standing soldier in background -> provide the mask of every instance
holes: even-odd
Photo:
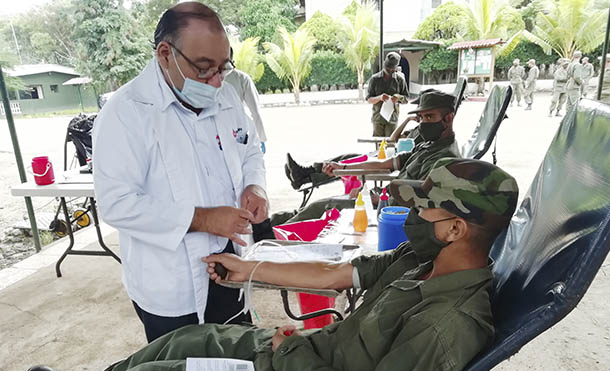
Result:
[[[522,89],[523,79],[525,75],[525,70],[520,64],[520,59],[515,59],[511,67],[508,72],[508,78],[513,91],[514,92],[511,97],[510,105],[512,106],[516,96],[517,101],[517,105],[520,106],[520,104],[522,93]]]
[[[586,97],[587,95],[587,91],[589,84],[589,80],[593,77],[594,73],[594,69],[593,65],[589,62],[589,58],[585,56],[582,60],[583,72],[581,90],[581,97]]]
[[[560,112],[567,98],[566,93],[566,86],[568,77],[567,70],[569,64],[569,60],[562,58],[558,59],[558,66],[554,72],[553,93],[552,99],[549,111],[549,117],[551,117],[554,109],[556,109],[556,116],[561,116]]]
[[[566,88],[567,90],[567,99],[566,112],[568,112],[576,106],[580,98],[583,73],[583,67],[580,61],[583,54],[579,51],[575,51],[573,55],[572,61],[568,67],[568,80]]]
[[[534,59],[529,59],[528,64],[529,70],[527,78],[525,82],[525,90],[524,99],[527,106],[524,110],[532,110],[533,96],[535,91],[536,85],[536,81],[539,75],[539,68],[537,67]]]
[[[373,136],[377,136],[388,137],[392,134],[396,127],[399,114],[399,103],[407,103],[408,91],[408,87],[403,73],[398,73],[398,66],[401,56],[395,52],[390,52],[385,58],[383,69],[374,75],[369,79],[367,92],[366,96],[367,102],[372,104],[372,112]],[[392,102],[394,107],[393,111],[389,120],[384,119],[380,113],[383,103],[389,100]]]

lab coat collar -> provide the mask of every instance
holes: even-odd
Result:
[[[133,99],[144,104],[160,104],[160,111],[165,111],[170,105],[174,104],[183,105],[173,92],[172,89],[165,80],[163,72],[156,58],[153,58],[138,76],[133,80],[134,88],[134,95]],[[223,81],[218,97],[219,107],[212,109],[205,109],[201,112],[200,116],[204,117],[213,116],[221,110],[229,109],[233,107],[231,101],[227,96],[227,89]]]

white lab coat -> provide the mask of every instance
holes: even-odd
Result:
[[[95,121],[93,142],[94,182],[96,195],[102,219],[119,230],[124,284],[128,294],[142,309],[157,315],[174,317],[196,312],[202,323],[206,305],[209,278],[205,266],[199,259],[217,251],[210,251],[210,239],[215,237],[204,232],[188,233],[195,207],[213,206],[214,195],[206,188],[206,174],[201,170],[193,145],[179,118],[179,103],[164,80],[158,62],[154,58],[136,78],[118,90],[103,108]],[[225,160],[237,201],[247,185],[255,184],[265,188],[265,169],[259,141],[251,121],[245,114],[242,105],[233,89],[223,86],[219,95],[219,107],[201,113],[209,123],[217,126]],[[239,128],[250,133],[247,144],[239,144],[233,134]]]
[[[259,97],[254,83],[252,79],[249,75],[242,71],[234,69],[225,78],[224,82],[231,84],[236,91],[238,96],[241,100],[247,106],[255,125],[259,138],[262,142],[266,142],[267,138],[262,120],[259,109]]]

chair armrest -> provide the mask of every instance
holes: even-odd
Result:
[[[394,180],[398,178],[398,172],[391,172],[393,173],[385,174],[376,174],[368,175],[366,176],[366,180],[371,181],[390,181]]]
[[[373,143],[378,144],[382,142],[385,138],[387,144],[394,144],[395,142],[396,141],[389,140],[385,137],[370,137],[366,138],[358,138],[357,141],[359,143]]]
[[[365,175],[369,179],[369,175],[376,174],[389,174],[392,172],[388,169],[334,169],[334,175],[339,177],[342,176],[361,176]]]

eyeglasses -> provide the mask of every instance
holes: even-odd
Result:
[[[170,46],[180,54],[197,72],[197,78],[204,80],[208,80],[212,78],[217,74],[220,74],[222,78],[223,78],[235,68],[235,63],[231,60],[227,61],[224,65],[218,68],[200,68],[193,62],[180,50],[171,43],[168,42]]]

